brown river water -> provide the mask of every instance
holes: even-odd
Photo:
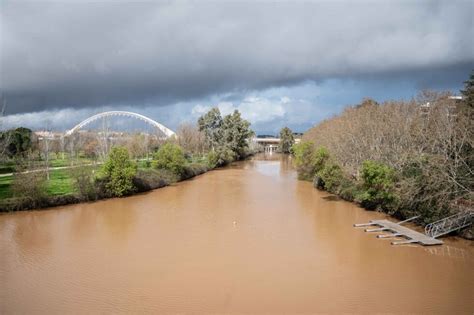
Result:
[[[298,181],[287,157],[262,156],[202,175],[194,179],[141,195],[43,210],[0,215],[0,314],[141,313],[420,313],[474,314],[474,246],[472,242],[453,237],[445,238],[445,245],[430,248],[417,245],[391,246],[389,240],[380,239],[351,225],[386,216],[379,213],[365,211],[350,203],[338,200],[329,194],[315,190],[310,183]]]

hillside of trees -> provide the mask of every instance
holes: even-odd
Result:
[[[304,134],[302,143],[293,147],[299,178],[314,181],[315,186],[339,195],[345,199],[357,201],[365,208],[381,210],[402,218],[421,215],[421,223],[428,223],[459,211],[473,208],[474,200],[473,190],[474,186],[474,116],[473,95],[474,76],[471,76],[462,92],[463,99],[451,97],[449,93],[423,92],[411,101],[391,101],[380,104],[370,99],[364,99],[360,104],[346,108],[343,112],[316,125]]]

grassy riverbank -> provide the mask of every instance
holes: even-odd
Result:
[[[197,125],[185,125],[181,126],[176,137],[171,137],[152,151],[145,154],[152,159],[139,159],[128,146],[120,145],[111,145],[103,162],[93,164],[88,161],[81,160],[82,165],[74,164],[63,154],[52,156],[49,162],[49,170],[37,167],[34,156],[41,156],[39,151],[35,153],[29,149],[21,151],[17,150],[9,152],[12,160],[14,156],[19,162],[15,165],[5,164],[3,172],[15,169],[17,173],[0,177],[0,212],[36,209],[114,197],[127,196],[166,186],[176,182],[188,179],[218,167],[224,166],[234,161],[246,158],[250,154],[249,143],[250,137],[254,134],[251,130],[249,122],[241,118],[240,113],[236,111],[223,117],[217,108],[213,108],[206,114],[199,118]],[[30,138],[28,129],[20,128],[26,144]]]
[[[78,169],[62,169],[50,171],[50,179],[45,181],[45,190],[43,194],[33,201],[32,196],[26,197],[15,197],[14,188],[12,184],[16,175],[0,177],[0,212],[4,212],[34,209],[57,206],[87,201],[103,199],[113,197],[104,192],[97,191],[93,196],[85,197],[81,192],[76,180]],[[147,167],[143,162],[137,169],[137,174],[133,177],[134,189],[123,196],[127,196],[159,188],[200,175],[212,169],[205,162],[197,163],[189,159],[184,167],[183,175],[179,176],[165,170],[160,170],[154,169],[149,163]],[[89,176],[100,173],[100,168],[97,166],[93,167],[83,167],[80,171]],[[45,176],[44,172],[42,172],[39,176]]]

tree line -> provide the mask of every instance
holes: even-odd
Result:
[[[300,179],[313,181],[316,187],[338,194],[344,199],[358,201],[364,208],[381,210],[403,218],[420,215],[423,222],[427,223],[466,209],[472,209],[474,202],[473,190],[474,186],[474,96],[474,76],[472,75],[461,92],[462,99],[456,98],[447,93],[424,91],[411,101],[390,101],[380,104],[370,99],[364,99],[360,104],[346,108],[343,112],[318,124],[304,134],[302,143],[294,146],[295,163]]]

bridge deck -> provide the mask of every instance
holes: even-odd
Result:
[[[408,239],[404,241],[395,241],[391,244],[395,245],[414,243],[419,243],[423,245],[440,245],[444,243],[437,239],[430,237],[406,227],[402,226],[398,223],[393,222],[386,220],[372,220],[368,223],[358,224],[354,224],[355,227],[372,226],[379,226],[379,228],[364,230],[367,232],[390,231],[394,234],[385,234],[377,236],[381,238],[394,237],[403,237]]]

